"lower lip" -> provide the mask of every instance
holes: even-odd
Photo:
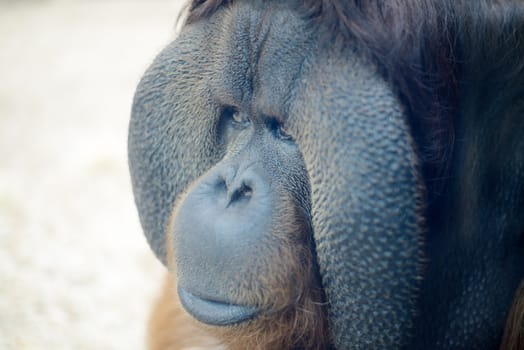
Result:
[[[216,326],[225,326],[237,324],[254,318],[258,312],[258,309],[254,307],[249,307],[225,303],[203,299],[195,295],[180,287],[178,287],[178,294],[182,305],[189,314],[199,321],[206,324]]]

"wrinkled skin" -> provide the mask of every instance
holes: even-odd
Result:
[[[524,76],[512,76],[503,94],[500,79],[465,66],[461,78],[461,100],[455,125],[456,141],[449,167],[449,179],[443,193],[430,203],[425,188],[430,180],[422,170],[419,149],[405,106],[371,59],[348,42],[340,46],[329,42],[290,4],[282,2],[238,1],[213,13],[210,17],[184,26],[178,38],[161,52],[139,83],[135,97],[129,135],[129,159],[135,197],[144,231],[153,250],[177,279],[178,296],[185,310],[193,317],[230,338],[256,330],[289,329],[289,341],[267,339],[268,348],[289,347],[384,348],[495,349],[500,342],[504,322],[515,291],[524,274]]]

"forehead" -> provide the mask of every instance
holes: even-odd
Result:
[[[301,68],[304,61],[314,50],[314,34],[307,20],[297,11],[284,4],[274,3],[270,6],[265,3],[235,2],[232,6],[221,8],[208,20],[186,26],[182,34],[189,34],[194,50],[202,51],[201,57],[207,62],[203,68],[208,71],[209,86],[214,98],[222,103],[248,107],[249,109],[261,111],[265,114],[278,116],[285,115],[287,103],[293,93],[296,82],[301,76]]]

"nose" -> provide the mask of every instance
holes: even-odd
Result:
[[[222,170],[219,170],[218,181],[219,182],[218,186],[224,188],[226,199],[226,207],[244,204],[247,204],[254,195],[254,190],[257,180],[254,172],[249,169],[249,167],[245,167],[242,169],[236,169],[232,166],[229,166]]]
[[[240,168],[232,166],[226,166],[216,170],[215,176],[210,176],[211,181],[210,186],[213,189],[210,194],[216,198],[226,208],[244,205],[248,205],[249,203],[257,193],[255,192],[262,187],[262,179],[255,169],[251,167],[244,167]]]
[[[272,194],[269,177],[262,167],[255,164],[247,167],[236,167],[229,164],[220,164],[200,178],[179,204],[173,219],[172,234],[179,286],[190,292],[213,300],[224,301],[231,300],[228,290],[235,290],[235,286],[224,286],[225,281],[235,281],[240,268],[257,254],[261,241],[270,237],[277,197]],[[213,276],[222,276],[216,281]]]

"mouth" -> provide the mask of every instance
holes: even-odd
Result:
[[[257,307],[250,307],[232,304],[224,302],[204,299],[197,296],[178,286],[178,293],[180,301],[185,310],[192,316],[199,321],[206,324],[216,326],[225,326],[237,324],[254,318],[258,312]]]

